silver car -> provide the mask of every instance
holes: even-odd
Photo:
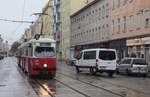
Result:
[[[148,72],[148,65],[144,59],[140,58],[127,58],[123,59],[118,65],[117,67],[117,71],[118,75],[120,73],[125,73],[129,75],[134,74],[140,74],[144,76],[145,78],[147,76]]]

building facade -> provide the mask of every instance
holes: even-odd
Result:
[[[110,42],[111,46],[112,47],[118,49],[119,46],[119,48],[122,53],[122,57],[129,56],[143,57],[148,61],[150,61],[150,44],[149,40],[150,32],[150,0],[111,0],[111,15],[110,13],[111,19],[110,23],[111,25],[110,40],[113,40]]]
[[[109,32],[110,28],[109,24],[110,18],[109,11],[110,7],[109,0],[96,0],[90,3],[86,6],[71,16],[71,46],[74,48],[75,52],[75,56],[79,56],[78,55],[80,51],[80,50],[90,48],[108,47],[109,45]]]
[[[60,55],[62,55],[62,59],[66,60],[67,59],[71,57],[72,56],[72,52],[69,50],[71,50],[70,47],[71,45],[70,44],[71,28],[71,23],[70,16],[74,13],[79,10],[90,2],[94,0],[61,0],[61,7],[60,5],[61,9],[61,35],[60,42],[60,46],[61,50],[60,48],[62,54]]]
[[[45,35],[46,36],[53,36],[53,1],[51,0],[49,0],[45,7],[43,8],[41,16],[42,22],[41,28],[42,26],[41,30],[41,34]]]

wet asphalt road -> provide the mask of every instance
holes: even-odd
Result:
[[[40,77],[40,78],[35,77],[31,79],[27,78],[29,77],[23,73],[20,68],[17,67],[16,59],[13,57],[11,58],[4,58],[6,59],[0,61],[0,97],[150,97],[150,78],[136,77],[129,77],[125,75],[115,75],[111,78],[106,75],[108,74],[98,74],[95,76],[90,75],[86,70],[80,74],[76,74],[75,68],[72,66],[67,65],[63,62],[59,62],[57,66],[58,70],[57,71],[57,76],[53,79],[44,78]]]

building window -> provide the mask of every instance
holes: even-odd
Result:
[[[137,13],[136,21],[137,23],[136,24],[136,28],[137,26],[136,30],[139,30],[141,26],[141,23],[142,19],[141,21],[142,17],[142,13],[140,12]]]
[[[124,6],[127,2],[127,0],[123,0],[123,4]]]
[[[123,19],[123,32],[126,32],[126,28],[127,30],[126,25],[126,16],[124,16]]]
[[[149,27],[149,25],[150,19],[149,21],[150,17],[150,10],[149,9],[145,9],[144,14],[144,27],[147,28]]]
[[[116,33],[115,32],[115,22],[116,21],[112,20],[112,34]]]
[[[132,31],[133,31],[134,25],[134,16],[132,15],[130,15],[129,20],[129,30]]]
[[[109,4],[106,4],[106,17],[109,17]]]
[[[106,38],[105,37],[106,32],[105,31],[105,25],[103,25],[102,32],[102,39]]]
[[[145,28],[148,28],[149,26],[149,19],[148,17],[145,21]]]
[[[115,0],[113,0],[113,1],[112,5],[113,3],[112,7],[114,8],[111,9],[115,9]]]
[[[117,31],[119,34],[120,30],[120,18],[118,18],[118,31]]]
[[[101,27],[99,25],[99,39],[101,39]]]
[[[129,0],[130,3],[134,2],[132,1],[134,0]]]
[[[120,0],[118,0],[118,4],[117,5],[119,9],[120,6]]]
[[[99,9],[99,17],[100,21],[102,17],[102,11],[100,7]]]
[[[105,14],[105,6],[103,6],[102,12],[102,16],[104,20]]]

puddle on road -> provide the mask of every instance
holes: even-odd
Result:
[[[5,87],[7,85],[0,85],[0,87]]]
[[[45,96],[54,95],[55,93],[56,86],[55,83],[44,83],[44,79],[43,81],[41,80],[36,80],[38,81],[33,80],[29,80],[29,82],[32,87],[36,93],[39,97]]]
[[[128,91],[126,97],[150,97],[150,93],[145,93],[137,91]]]

